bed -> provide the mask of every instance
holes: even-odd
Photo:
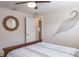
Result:
[[[21,48],[15,49],[9,52],[6,56],[9,57],[79,57],[79,49],[69,47],[65,47],[60,45],[53,44],[45,42],[38,42],[36,43],[22,47]]]

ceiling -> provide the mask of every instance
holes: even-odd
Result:
[[[72,2],[74,1],[65,1],[67,2],[63,1],[52,1],[49,3],[43,3],[37,4],[38,8],[39,9],[34,9],[27,7],[27,4],[23,4],[17,5],[15,3],[20,1],[0,1],[0,6],[3,7],[11,9],[15,9],[19,11],[26,12],[24,13],[37,14],[35,13],[40,14],[45,13],[51,11],[52,10],[56,10],[68,7],[69,6],[75,5],[79,5],[79,2],[78,1]]]
[[[53,5],[52,6],[52,2],[48,3],[45,3],[43,4],[44,3],[40,4],[42,3],[38,4],[37,3],[38,9],[35,9],[27,7],[27,4],[22,4],[16,5],[15,3],[20,1],[0,1],[0,6],[3,7],[11,9],[15,9],[21,11],[32,14],[39,13],[37,14],[45,12],[49,10],[50,10]]]

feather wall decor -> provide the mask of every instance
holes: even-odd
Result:
[[[71,12],[71,16],[74,12],[76,14],[72,17],[66,20],[62,23],[61,23],[56,32],[53,36],[53,37],[62,32],[68,31],[69,30],[74,27],[79,19],[79,14],[77,10],[74,10]]]

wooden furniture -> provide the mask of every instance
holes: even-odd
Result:
[[[4,56],[5,58],[7,54],[11,51],[15,49],[16,49],[26,46],[33,44],[40,42],[42,42],[42,39],[38,40],[30,42],[17,45],[4,48],[3,47],[4,52]]]

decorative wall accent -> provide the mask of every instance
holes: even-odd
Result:
[[[79,14],[77,10],[73,10],[71,13],[71,16],[74,12],[75,14],[75,15],[67,20],[66,20],[62,23],[60,25],[58,28],[58,29],[54,35],[52,36],[54,36],[62,32],[68,31],[69,30],[74,27],[79,19]]]
[[[19,25],[19,22],[17,18],[13,16],[8,16],[4,18],[3,21],[3,26],[6,30],[11,31],[13,31],[17,29]]]

